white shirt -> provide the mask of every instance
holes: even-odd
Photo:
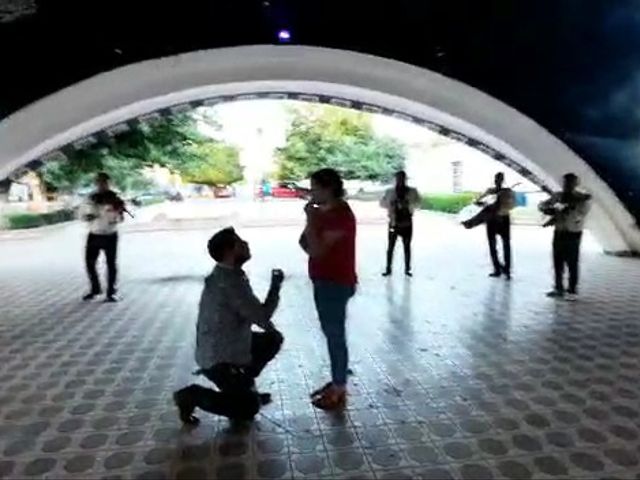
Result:
[[[381,207],[387,210],[390,223],[393,227],[395,224],[395,204],[397,199],[396,188],[392,187],[386,191],[380,202]],[[421,198],[417,190],[412,187],[407,187],[407,200],[409,211],[412,215],[421,203]]]
[[[540,203],[539,208],[542,211],[555,210],[554,221],[556,231],[575,232],[582,232],[584,228],[586,218],[591,206],[590,195],[579,192],[572,194],[572,204],[563,203],[563,198],[564,194],[561,192],[556,192],[549,199]]]
[[[117,199],[115,194],[111,193],[109,194],[95,194],[90,196],[86,204],[82,206],[81,214],[81,218],[85,219],[88,223],[90,233],[96,235],[111,235],[117,233],[118,226],[123,220],[122,213],[117,210],[112,203],[102,203],[95,200],[101,195],[104,197],[108,196],[107,201],[112,196]]]
[[[512,189],[506,188],[501,188],[499,191],[496,187],[492,187],[487,189],[480,198],[492,195],[496,197],[495,203],[497,201],[498,207],[496,214],[499,216],[508,216],[510,212],[515,206],[515,195]]]

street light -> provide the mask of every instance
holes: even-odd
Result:
[[[291,39],[291,33],[289,30],[285,29],[281,29],[278,33],[278,39],[280,43],[288,43]]]

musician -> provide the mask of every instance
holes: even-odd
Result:
[[[90,284],[90,291],[83,297],[83,301],[88,301],[103,293],[96,268],[96,264],[101,251],[105,252],[107,267],[108,284],[107,289],[106,302],[118,302],[116,286],[117,276],[117,264],[118,224],[123,221],[123,217],[126,210],[124,202],[115,192],[110,189],[110,178],[108,174],[101,172],[95,177],[96,191],[90,195],[82,217],[89,225],[89,232],[85,252],[85,262]]]
[[[579,280],[579,257],[580,245],[586,217],[590,209],[591,195],[577,190],[579,179],[574,173],[569,173],[563,176],[563,190],[553,194],[550,198],[539,205],[540,211],[552,217],[544,226],[556,225],[553,240],[553,259],[555,275],[555,288],[546,295],[552,298],[565,298],[572,301],[577,299],[577,288]],[[569,280],[568,291],[564,287],[564,273],[565,265],[569,268]]]
[[[515,207],[515,196],[512,189],[504,187],[504,172],[497,172],[494,178],[494,186],[488,189],[476,200],[476,204],[484,206],[483,200],[489,196],[495,196],[495,200],[486,207],[486,228],[490,254],[494,270],[489,276],[496,278],[504,274],[506,279],[511,280],[511,253],[510,232],[511,228],[510,215],[510,211]],[[504,263],[501,263],[497,251],[497,237],[501,236],[503,251],[503,259]]]
[[[404,251],[405,267],[405,274],[410,277],[412,276],[411,260],[411,244],[413,232],[413,214],[415,210],[420,204],[421,200],[418,192],[415,188],[407,186],[407,174],[403,171],[398,171],[395,176],[396,183],[394,187],[387,190],[381,200],[380,205],[388,211],[389,224],[388,231],[388,243],[386,269],[382,276],[388,277],[392,272],[393,256],[398,236],[402,239]]]

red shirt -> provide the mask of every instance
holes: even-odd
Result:
[[[348,204],[344,202],[330,210],[317,213],[317,223],[318,233],[322,236],[324,232],[332,232],[341,231],[342,235],[321,257],[309,258],[309,275],[312,280],[322,280],[348,286],[355,286],[357,282],[355,245],[356,237],[356,219]]]

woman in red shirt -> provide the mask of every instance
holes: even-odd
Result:
[[[348,352],[346,340],[346,312],[349,299],[354,295],[357,281],[355,266],[355,253],[356,221],[352,210],[344,199],[345,191],[339,174],[334,169],[322,169],[311,175],[312,198],[305,208],[307,223],[299,243],[309,256],[309,274],[313,284],[315,302],[322,330],[327,340],[331,366],[332,381],[312,394],[313,405],[319,408],[330,410],[344,407],[346,403],[346,393],[348,362]]]

